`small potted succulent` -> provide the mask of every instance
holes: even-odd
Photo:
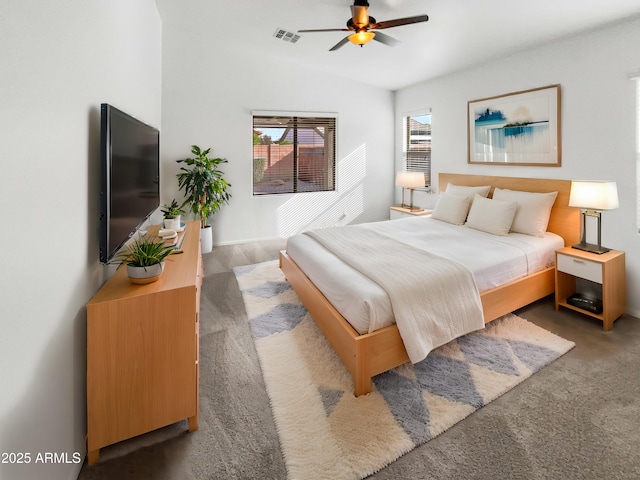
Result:
[[[178,203],[174,197],[170,204],[164,205],[161,208],[161,212],[163,213],[164,223],[164,228],[169,229],[180,230],[181,224],[181,216],[184,212],[181,207]]]
[[[117,257],[117,263],[126,265],[128,277],[133,284],[145,284],[153,282],[159,279],[164,270],[165,262],[166,257],[171,254],[174,249],[170,246],[166,246],[162,240],[144,237],[135,240],[124,249]]]

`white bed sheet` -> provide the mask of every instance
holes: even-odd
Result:
[[[462,263],[471,270],[480,293],[553,265],[555,260],[555,250],[564,246],[564,241],[560,236],[547,232],[543,238],[514,233],[504,236],[497,236],[462,226],[456,226],[428,217],[404,217],[396,220],[364,224],[360,226],[378,231],[400,241]],[[361,334],[369,333],[394,323],[394,319],[390,299],[382,287],[340,260],[307,235],[301,234],[288,238],[287,253],[340,313]]]

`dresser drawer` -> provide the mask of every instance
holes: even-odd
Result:
[[[556,268],[561,272],[602,284],[602,264],[595,262],[562,254],[558,254]]]

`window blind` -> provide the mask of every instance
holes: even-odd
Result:
[[[425,174],[425,186],[431,186],[431,114],[425,114],[423,115],[413,115],[404,117],[404,123],[403,127],[404,135],[404,151],[405,169],[408,171],[421,172]]]
[[[336,117],[309,116],[253,115],[253,195],[288,193],[330,191],[335,190],[336,124]]]

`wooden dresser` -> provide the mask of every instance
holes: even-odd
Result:
[[[131,284],[123,266],[108,280],[87,305],[87,438],[88,464],[98,462],[100,448],[188,418],[188,431],[198,430],[199,311],[202,268],[198,221],[187,223],[182,244],[183,253],[170,255],[166,260],[164,272],[158,281],[144,285]]]

